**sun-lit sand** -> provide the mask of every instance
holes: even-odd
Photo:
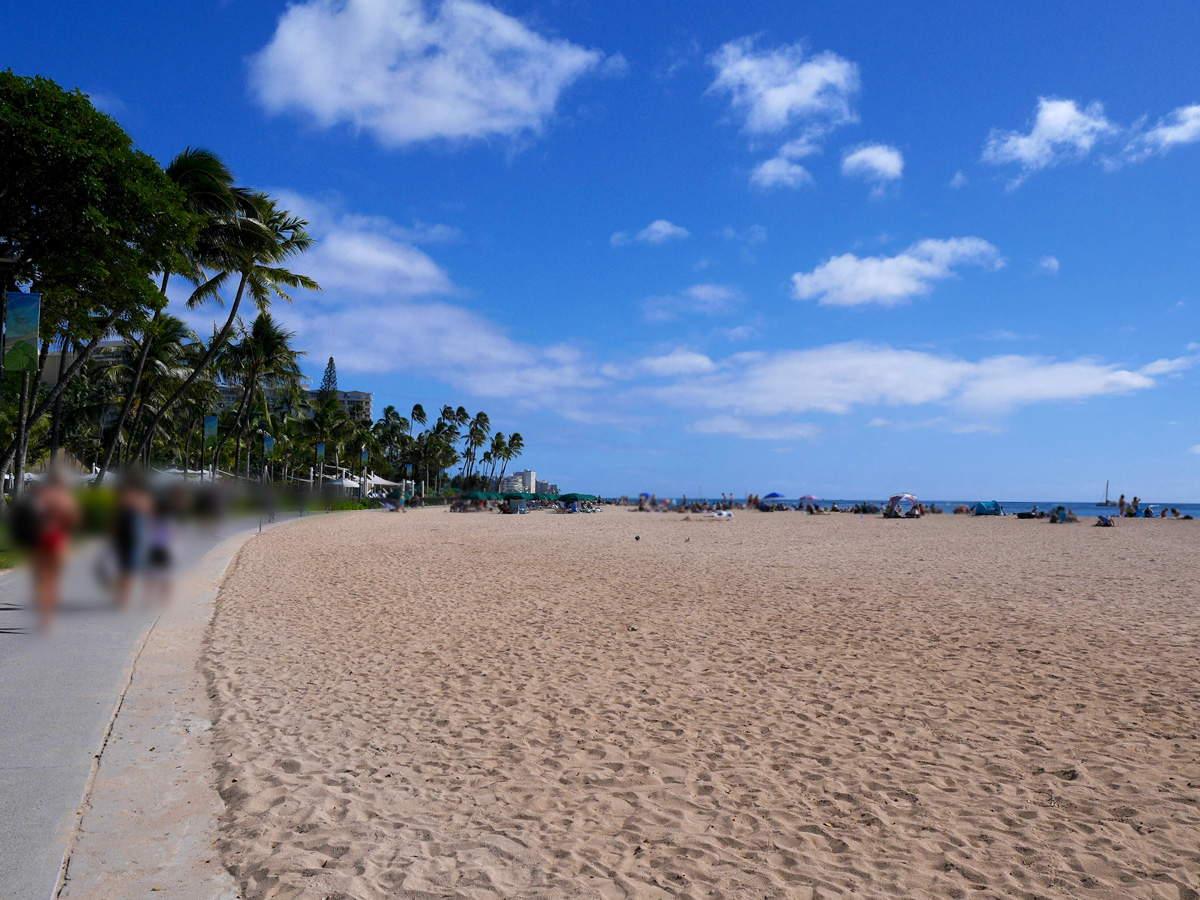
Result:
[[[775,898],[840,897],[1196,898],[1200,889],[1200,522],[1130,521],[1113,528],[943,516],[914,521],[744,513],[727,522],[609,509],[599,515],[454,515],[441,510],[316,516],[262,535],[243,549],[220,594],[205,663],[212,685],[217,766],[226,809],[219,849],[251,900],[258,898]]]

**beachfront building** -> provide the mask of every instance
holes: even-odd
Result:
[[[367,418],[373,418],[372,411],[373,396],[372,392],[354,391],[344,391],[339,390],[333,393],[345,413],[350,414],[361,408]],[[311,404],[315,404],[320,394],[319,390],[306,390],[307,397]]]
[[[536,483],[536,492],[539,493],[557,494],[561,493],[558,485],[547,481],[537,480]]]

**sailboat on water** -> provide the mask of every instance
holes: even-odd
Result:
[[[1097,503],[1097,506],[1106,507],[1114,507],[1118,505],[1117,501],[1113,501],[1109,499],[1109,482],[1106,480],[1105,496],[1103,501]]]

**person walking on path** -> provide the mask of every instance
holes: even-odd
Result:
[[[151,499],[136,476],[130,476],[125,479],[120,488],[114,520],[112,537],[117,566],[115,606],[122,610],[128,608],[134,577],[142,565],[147,533],[147,522],[152,510]]]
[[[54,470],[27,502],[26,508],[18,514],[25,520],[20,538],[30,551],[31,571],[33,577],[34,603],[41,629],[46,632],[51,627],[60,597],[62,574],[68,558],[71,535],[79,525],[79,509],[60,472]]]

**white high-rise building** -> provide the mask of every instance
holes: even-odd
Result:
[[[522,491],[531,493],[536,491],[536,473],[532,470],[528,469],[515,473],[515,477],[520,477],[522,484]]]

